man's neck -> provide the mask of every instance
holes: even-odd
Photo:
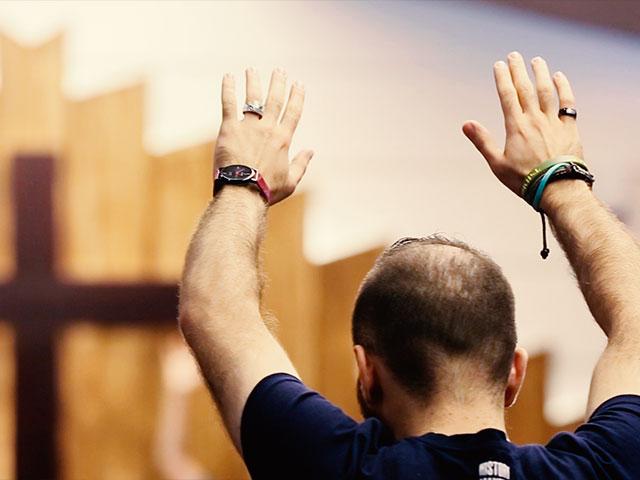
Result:
[[[423,435],[427,433],[439,433],[449,435],[468,433],[474,433],[487,428],[492,428],[505,431],[504,410],[495,399],[488,395],[462,399],[442,397],[426,406],[401,400],[395,405],[387,405],[384,417],[385,422],[392,430],[396,439]]]

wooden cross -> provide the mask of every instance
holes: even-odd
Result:
[[[14,327],[16,338],[16,395],[17,399],[16,426],[16,478],[33,479],[57,478],[58,474],[56,439],[57,401],[57,387],[55,341],[58,328],[67,321],[80,318],[86,318],[103,324],[156,325],[175,321],[177,310],[177,286],[172,284],[82,284],[65,282],[58,279],[54,270],[55,258],[55,228],[53,215],[52,190],[54,171],[54,159],[44,155],[22,155],[15,159],[13,170],[13,205],[15,222],[16,272],[11,282],[0,286],[0,318],[10,321]]]

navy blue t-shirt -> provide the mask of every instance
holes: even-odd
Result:
[[[562,432],[553,437],[547,445],[533,445],[517,446],[509,442],[502,430],[486,429],[473,434],[446,435],[431,433],[394,442],[389,430],[376,418],[358,423],[293,376],[281,373],[268,376],[257,385],[249,396],[242,416],[241,437],[244,459],[253,480],[270,479],[425,479],[432,480],[601,479],[640,480],[640,395],[619,395],[603,403],[575,433]]]

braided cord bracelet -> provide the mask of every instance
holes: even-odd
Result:
[[[548,184],[561,179],[578,179],[586,182],[591,187],[596,178],[589,172],[587,167],[583,160],[577,157],[569,155],[562,155],[553,159],[545,161],[530,171],[525,178],[521,190],[522,197],[541,215],[543,239],[543,248],[540,252],[541,257],[544,259],[548,258],[549,250],[547,246],[545,212],[540,208],[540,204],[544,191]]]

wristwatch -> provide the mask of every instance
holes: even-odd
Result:
[[[216,170],[214,177],[214,183],[213,190],[214,196],[225,184],[253,186],[256,186],[268,205],[271,201],[271,192],[265,180],[256,169],[243,165],[229,165]]]

